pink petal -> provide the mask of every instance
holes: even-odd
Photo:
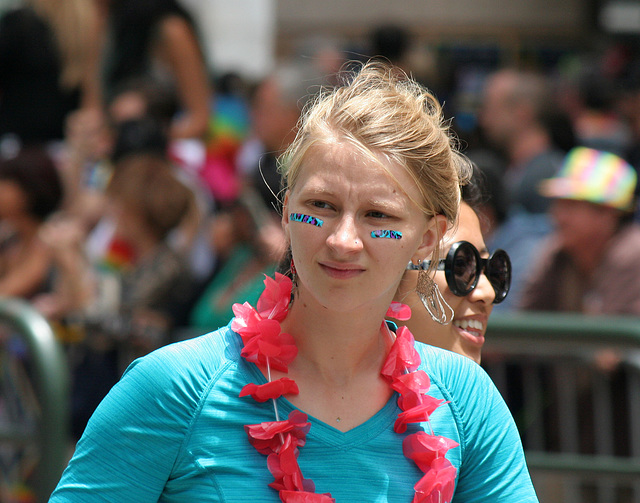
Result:
[[[245,302],[244,304],[233,304],[232,309],[234,313],[235,317],[232,322],[231,329],[242,336],[249,336],[257,334],[257,330],[256,329],[257,325],[261,319],[257,312],[249,303]]]
[[[267,358],[271,358],[276,357],[280,354],[281,348],[278,339],[260,338],[257,342],[258,347],[261,355]]]
[[[261,453],[267,455],[279,451],[286,441],[293,441],[296,446],[303,446],[306,441],[306,437],[311,425],[308,421],[307,415],[294,409],[289,415],[288,419],[283,421],[264,422],[252,425],[245,425],[244,428],[253,447]]]
[[[286,474],[294,475],[300,469],[297,462],[297,457],[298,451],[294,443],[291,442],[291,437],[289,435],[287,445],[283,446],[283,447],[278,454],[280,465],[281,470]]]
[[[258,301],[257,305],[257,309],[261,317],[281,321],[286,317],[291,297],[291,293],[292,283],[290,278],[281,274],[276,272],[275,279],[269,276],[265,276],[264,284],[265,288]]]
[[[383,365],[381,373],[386,379],[390,381],[394,378],[407,372],[416,370],[420,364],[420,357],[414,347],[414,339],[412,333],[404,326],[399,328],[396,335],[396,339]]]
[[[267,464],[268,468],[274,477],[274,482],[268,485],[279,491],[283,490],[306,491],[315,491],[315,487],[312,481],[304,479],[300,470],[297,460],[299,452],[290,435],[286,437],[286,439],[279,452],[270,454],[267,459]]]
[[[335,499],[328,493],[319,494],[305,491],[292,491],[282,490],[279,494],[280,498],[283,503],[335,503]]]
[[[259,402],[264,402],[270,399],[275,399],[286,394],[298,394],[299,390],[297,385],[294,380],[284,377],[277,380],[266,383],[267,384],[258,385],[251,383],[243,387],[239,396],[242,397],[250,395],[255,400]]]
[[[401,395],[398,401],[398,406],[404,411],[422,404],[424,400],[423,397],[430,387],[430,380],[425,371],[417,371],[395,377],[391,384],[392,389],[398,391]]]
[[[260,320],[256,327],[257,335],[253,336],[247,338],[243,337],[244,345],[241,351],[241,356],[248,361],[265,368],[268,360],[272,368],[284,372],[288,372],[288,365],[297,355],[297,349],[294,339],[290,334],[280,333],[280,324],[274,320]]]
[[[427,392],[431,385],[430,380],[425,371],[420,370],[412,372],[397,377],[392,384],[393,389],[395,389],[400,392],[404,389],[409,389],[418,392]]]
[[[278,452],[282,445],[282,438],[286,438],[288,434],[287,430],[289,426],[286,421],[276,421],[268,423],[262,423],[254,425],[245,425],[245,430],[249,438],[251,445],[263,455],[269,455]]]
[[[430,469],[433,462],[436,458],[444,457],[448,450],[458,446],[458,443],[448,438],[434,435],[430,435],[423,431],[421,431],[406,437],[403,442],[403,454],[409,459],[413,460],[420,469],[425,473]]]
[[[392,302],[385,316],[403,321],[407,320],[411,318],[411,308],[407,305],[400,303],[396,302]]]
[[[414,503],[450,503],[453,497],[457,469],[445,458],[437,458],[432,464],[430,469],[418,482],[414,487],[416,492],[414,498]]]
[[[436,399],[428,395],[423,395],[423,403],[417,406],[407,410],[399,414],[394,426],[394,430],[397,433],[404,433],[406,430],[407,424],[428,421],[430,416],[438,407],[444,403],[446,403],[444,399]]]

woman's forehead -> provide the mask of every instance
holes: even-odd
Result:
[[[310,148],[301,163],[296,186],[311,189],[317,187],[337,189],[341,187],[359,188],[370,192],[372,197],[377,196],[421,198],[421,193],[417,185],[405,167],[383,155],[366,152],[347,142],[330,142],[317,144]]]
[[[479,219],[475,211],[466,203],[461,202],[458,220],[455,225],[445,237],[444,242],[444,248],[447,252],[453,243],[463,240],[471,243],[482,253],[487,251],[483,237]]]

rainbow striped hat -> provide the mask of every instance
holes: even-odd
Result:
[[[555,177],[542,181],[539,188],[540,193],[548,197],[586,201],[611,207],[626,211],[632,211],[634,207],[634,192],[637,180],[637,175],[635,170],[631,165],[615,154],[584,147],[576,147],[568,153],[561,168]]]

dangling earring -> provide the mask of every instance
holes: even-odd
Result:
[[[292,288],[291,297],[293,301],[293,299],[297,290],[298,284],[298,278],[297,273],[294,262],[293,257],[291,257],[290,264],[291,277],[292,283]]]
[[[437,285],[427,271],[421,268],[419,271],[416,288],[416,293],[434,321],[442,325],[448,324],[453,318],[454,314],[453,310],[443,297]]]

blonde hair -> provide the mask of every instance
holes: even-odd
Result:
[[[49,23],[54,34],[62,64],[62,69],[60,79],[60,85],[64,88],[70,89],[82,85],[92,61],[95,57],[96,45],[97,12],[93,0],[30,0],[33,9],[44,19]]]
[[[322,91],[303,113],[295,139],[280,159],[280,169],[289,190],[294,187],[307,151],[313,145],[338,141],[349,143],[370,159],[384,167],[379,160],[381,156],[396,164],[403,166],[414,180],[422,195],[422,201],[414,201],[429,218],[438,214],[444,215],[451,226],[456,222],[460,201],[460,187],[470,179],[472,170],[471,163],[458,151],[456,140],[443,116],[441,105],[429,91],[397,69],[378,62],[370,62],[362,66],[347,84],[329,91]]]

